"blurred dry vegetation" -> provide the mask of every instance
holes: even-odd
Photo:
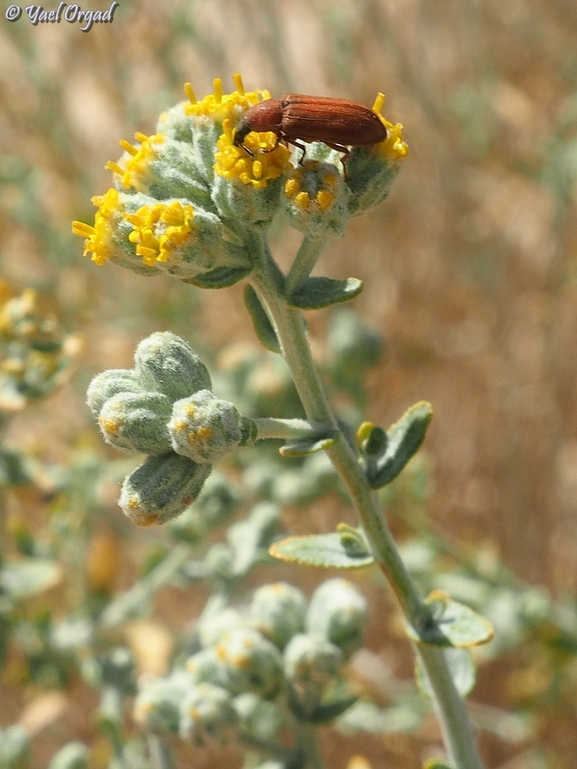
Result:
[[[241,71],[247,88],[267,88],[276,96],[290,91],[346,97],[371,105],[377,90],[386,92],[385,116],[403,124],[411,152],[386,204],[352,224],[345,238],[333,244],[318,268],[334,277],[358,276],[366,286],[354,309],[385,336],[387,350],[378,369],[371,372],[368,418],[386,426],[416,399],[432,401],[436,415],[425,445],[434,485],[427,506],[431,521],[455,541],[492,549],[518,577],[563,599],[577,588],[577,161],[577,6],[573,0],[292,0],[288,2],[261,0],[121,0],[113,24],[97,25],[87,34],[73,24],[31,26],[25,15],[14,24],[0,18],[0,276],[18,292],[30,285],[46,296],[68,330],[82,333],[85,348],[72,383],[12,422],[9,439],[51,462],[73,461],[75,453],[98,439],[82,399],[89,376],[105,368],[129,366],[134,343],[154,329],[172,329],[205,349],[223,350],[231,341],[257,344],[242,307],[241,288],[199,293],[162,277],[145,279],[114,266],[99,268],[82,256],[82,242],[70,234],[70,220],[92,221],[91,195],[104,193],[111,181],[103,163],[120,155],[118,140],[139,131],[152,134],[158,112],[183,99],[182,84],[189,79],[200,96],[211,91],[214,76],[232,89],[231,72]],[[549,715],[538,720],[526,751],[488,737],[482,744],[488,768],[575,767],[577,694],[560,690],[548,703]],[[554,665],[542,655],[537,665],[530,648],[482,669],[476,699],[508,710],[546,690],[551,697]],[[357,744],[375,759],[374,767],[416,767],[420,742],[398,735]],[[11,722],[33,697],[24,684],[11,681],[0,709],[1,726]],[[13,500],[13,515],[29,515],[39,528],[46,524],[41,499]],[[343,769],[356,744],[341,741],[327,745],[333,769]],[[272,247],[284,263],[294,251],[296,236],[279,229]],[[69,713],[65,737],[91,739],[91,724]],[[376,653],[383,653],[382,617],[374,619],[369,642]],[[322,348],[323,314],[310,318],[317,345]],[[530,744],[539,744],[548,764],[530,763]],[[407,665],[403,642],[398,638],[389,651]],[[176,598],[184,615],[192,616],[191,599]],[[302,530],[321,528],[312,509]],[[317,576],[307,570],[294,578],[305,585]],[[94,0],[90,8],[107,8],[108,4]],[[139,547],[142,535],[124,548]]]

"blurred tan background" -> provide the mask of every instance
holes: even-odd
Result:
[[[232,89],[231,72],[241,72],[247,89],[267,88],[275,97],[291,91],[351,98],[370,105],[379,89],[388,96],[383,112],[391,121],[403,123],[410,154],[386,204],[352,224],[346,236],[327,252],[318,268],[333,277],[357,276],[366,282],[365,292],[353,304],[363,318],[383,332],[387,347],[380,369],[371,373],[368,418],[386,426],[416,399],[431,400],[436,414],[424,448],[432,465],[433,488],[428,512],[438,526],[467,543],[491,542],[505,564],[527,583],[545,585],[555,597],[574,593],[577,580],[577,216],[577,6],[570,0],[447,0],[443,3],[424,0],[263,0],[121,1],[112,24],[96,25],[85,34],[69,23],[31,25],[25,14],[14,24],[0,16],[0,275],[18,290],[30,285],[48,294],[69,329],[82,332],[86,343],[79,373],[72,384],[16,423],[11,436],[50,460],[63,461],[83,434],[93,430],[82,397],[89,376],[105,367],[127,366],[135,341],[156,328],[170,328],[185,335],[190,328],[209,345],[223,346],[235,332],[241,340],[255,341],[242,306],[241,287],[201,294],[190,308],[190,290],[160,277],[149,281],[110,265],[100,269],[82,257],[82,242],[70,234],[70,220],[92,221],[91,195],[104,193],[111,181],[104,162],[119,157],[118,139],[153,131],[158,112],[183,99],[182,83],[191,81],[199,97],[211,91],[213,77],[223,77],[225,90]],[[552,769],[571,766],[577,747],[563,720],[542,737],[552,750]],[[504,752],[488,747],[488,767],[527,769]],[[274,247],[282,260],[295,251],[296,236],[277,234]],[[499,689],[504,671],[496,670],[482,695],[490,701],[490,686]],[[322,335],[324,321],[314,319],[312,329]],[[109,5],[93,0],[93,9]]]

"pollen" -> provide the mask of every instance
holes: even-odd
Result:
[[[110,254],[115,221],[122,215],[123,211],[118,192],[115,188],[110,188],[105,195],[92,197],[92,202],[98,207],[93,226],[77,221],[72,222],[72,233],[85,238],[84,255],[91,253],[91,259],[98,265],[103,265],[107,260]]]
[[[124,423],[121,419],[116,419],[99,417],[98,422],[101,429],[104,434],[113,437],[117,437]]]
[[[237,181],[246,186],[250,185],[255,189],[265,188],[270,181],[279,177],[292,167],[290,161],[291,153],[287,148],[277,142],[277,137],[273,132],[251,133],[247,136],[244,143],[252,156],[242,147],[234,146],[234,134],[231,121],[227,119],[223,124],[223,133],[218,140],[214,168],[216,173],[232,182]]]
[[[195,430],[189,430],[188,435],[188,442],[192,445],[199,442],[203,442],[209,440],[213,437],[214,432],[211,428],[206,426],[202,426]]]
[[[146,191],[148,187],[146,182],[149,173],[150,163],[158,157],[159,145],[165,144],[166,138],[163,132],[149,136],[137,131],[135,138],[141,145],[137,147],[126,140],[120,140],[120,145],[127,155],[121,160],[122,164],[110,160],[104,167],[111,171],[119,177],[121,185],[125,189],[133,188],[139,191]]]
[[[376,97],[372,108],[383,124],[387,132],[386,138],[376,146],[378,154],[387,159],[392,160],[401,160],[408,155],[408,145],[404,140],[402,134],[403,125],[399,123],[393,124],[380,114],[382,108],[385,102],[385,97],[383,93],[379,92]]]
[[[184,88],[188,101],[184,108],[186,114],[194,118],[206,119],[216,123],[223,123],[226,118],[233,119],[235,123],[246,110],[263,100],[270,98],[270,94],[267,90],[246,91],[240,73],[234,73],[233,80],[236,90],[230,93],[224,93],[222,80],[216,77],[213,83],[213,93],[206,96],[202,99],[198,100],[190,83],[186,83]]]
[[[286,197],[293,202],[295,206],[306,212],[313,211],[326,211],[332,206],[336,199],[336,193],[338,178],[336,174],[330,171],[326,171],[317,161],[310,161],[304,166],[297,169],[286,182],[284,188]]]
[[[187,204],[183,205],[180,201],[174,201],[168,204],[160,203],[150,206],[143,206],[134,213],[123,216],[134,228],[129,237],[129,241],[136,245],[136,252],[142,259],[145,264],[152,266],[157,262],[168,262],[172,251],[183,245],[193,234],[192,222],[194,215],[193,205]]]

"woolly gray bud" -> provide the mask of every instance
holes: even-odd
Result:
[[[173,448],[176,453],[188,457],[197,463],[213,463],[243,443],[242,417],[234,405],[217,397],[209,389],[204,389],[178,401],[173,406],[172,417],[168,426]]]
[[[145,526],[164,523],[182,513],[196,498],[200,492],[203,484],[211,471],[211,466],[207,464],[200,465],[184,457],[171,453],[158,457],[149,457],[124,480],[119,500],[119,504],[125,514],[138,525]]]
[[[197,391],[211,388],[211,380],[208,370],[199,357],[185,341],[171,332],[156,332],[140,342],[136,349],[134,357],[137,371],[153,381],[155,385],[154,389],[163,393],[173,402],[189,395]]]
[[[315,591],[311,600],[307,614],[306,623],[307,632],[327,639],[340,648],[347,659],[362,645],[362,640],[367,618],[367,605],[366,600],[350,582],[341,578],[336,578],[322,583]]]

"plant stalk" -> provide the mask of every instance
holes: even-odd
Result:
[[[251,275],[253,287],[266,310],[275,329],[282,353],[290,369],[308,419],[328,425],[333,429],[339,430],[336,418],[330,406],[311,354],[302,313],[286,303],[284,277],[270,253],[264,239],[255,238],[249,245],[259,263]],[[326,451],[346,486],[369,540],[373,554],[397,598],[406,620],[417,627],[428,611],[401,558],[383,513],[377,493],[369,488],[354,451],[341,433],[340,439]],[[416,651],[434,694],[434,707],[439,720],[449,761],[458,769],[483,769],[464,702],[456,690],[442,649],[431,645],[418,644]]]

